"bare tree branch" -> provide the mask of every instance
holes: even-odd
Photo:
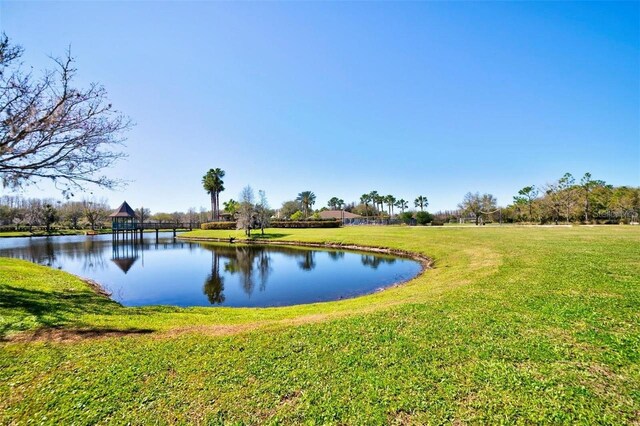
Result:
[[[42,77],[35,79],[32,74],[23,72],[18,61],[23,52],[21,48],[12,45],[4,34],[0,39],[0,178],[4,187],[18,188],[40,179],[53,180],[67,196],[72,189],[82,189],[87,184],[94,184],[102,187],[113,188],[123,184],[122,180],[109,178],[99,174],[127,155],[118,150],[125,140],[123,135],[132,125],[129,119],[114,109],[108,101],[106,91],[101,85],[94,83],[83,89],[75,88],[72,83],[76,72],[70,51],[62,58],[52,58],[57,69],[46,71]]]

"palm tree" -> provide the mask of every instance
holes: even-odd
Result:
[[[309,210],[315,203],[316,195],[311,191],[304,191],[298,194],[296,201],[301,203],[304,211],[305,217],[309,217]]]
[[[402,199],[401,199],[396,202],[395,206],[401,209],[401,212],[404,213],[405,209],[408,209],[408,203],[406,200]]]
[[[344,204],[344,200],[340,199],[337,197],[332,197],[328,202],[328,207],[329,207],[335,210],[340,209],[340,207]]]
[[[206,191],[211,197],[212,220],[219,220],[219,193],[225,190],[222,179],[225,175],[225,172],[221,169],[217,168],[215,169],[211,169],[203,176],[202,181],[203,186]]]
[[[396,201],[396,198],[392,195],[388,195],[384,197],[384,198],[386,205],[387,203],[390,219],[393,214],[393,208]]]
[[[428,200],[426,196],[419,196],[415,199],[414,203],[415,207],[420,207],[421,212],[422,210],[428,206]]]
[[[360,202],[365,205],[365,216],[369,217],[368,216],[368,203],[372,201],[371,196],[370,194],[362,194],[360,198]]]
[[[376,207],[374,208],[379,209],[379,207],[382,201],[383,197],[380,196],[377,191],[372,191],[369,193],[370,199],[371,197],[371,203]]]
[[[377,202],[377,207],[381,217],[384,210],[384,196],[380,195],[379,194],[376,200]]]

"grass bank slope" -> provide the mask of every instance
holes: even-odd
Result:
[[[95,294],[79,278],[21,261],[0,259],[0,326],[5,341],[0,344],[0,422],[77,423],[297,423],[360,424],[470,422],[634,423],[640,419],[640,229],[631,227],[557,228],[432,228],[354,227],[322,230],[268,230],[268,239],[280,241],[326,242],[395,248],[424,254],[435,260],[435,268],[402,286],[352,300],[291,307],[259,309],[150,307],[128,309]],[[193,231],[190,237],[241,237],[234,231]],[[77,338],[55,338],[66,333]]]

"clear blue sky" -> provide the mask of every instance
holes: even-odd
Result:
[[[431,210],[454,208],[467,191],[492,192],[504,206],[523,185],[548,183],[568,171],[579,177],[586,171],[615,185],[640,185],[640,2],[602,2],[496,2],[345,2],[222,2],[0,2],[0,27],[26,50],[24,61],[39,70],[51,64],[46,55],[61,55],[69,44],[77,60],[79,85],[93,80],[104,84],[114,105],[138,123],[128,136],[128,159],[112,171],[133,181],[123,192],[95,191],[115,205],[125,198],[133,205],[150,207],[153,211],[172,211],[210,205],[200,177],[210,168],[220,167],[226,171],[224,199],[236,198],[244,185],[265,190],[273,207],[307,189],[316,192],[318,208],[334,195],[352,202],[371,190],[412,200],[420,193],[429,197]],[[28,196],[60,196],[45,184],[27,191]]]

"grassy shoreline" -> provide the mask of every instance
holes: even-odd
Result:
[[[0,342],[0,422],[103,423],[112,422],[159,423],[342,423],[361,424],[446,422],[613,423],[638,421],[640,410],[640,275],[640,229],[632,227],[580,228],[455,228],[443,229],[356,227],[326,230],[268,230],[270,240],[387,247],[418,253],[434,259],[435,267],[404,285],[355,299],[279,308],[124,308],[92,292],[81,280],[65,273],[11,259],[0,259],[0,322],[4,336],[45,327],[56,330],[92,330],[105,338],[78,339],[62,343],[48,340]],[[193,231],[185,236],[223,238],[237,231]],[[119,336],[113,331],[133,331]]]

